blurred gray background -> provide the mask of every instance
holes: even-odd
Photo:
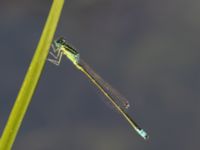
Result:
[[[39,84],[12,150],[53,150],[57,149],[84,150],[186,150],[199,149],[200,145],[199,139],[200,127],[199,110],[200,86],[200,41],[200,21],[199,17],[200,9],[200,1],[196,0],[123,0],[66,0],[55,38],[63,36],[75,47],[79,50],[83,59],[107,81],[128,99],[131,105],[129,113],[150,135],[150,139],[146,141],[139,137],[122,117],[104,104],[105,98],[88,80],[83,74],[75,69],[71,62],[64,58],[59,68],[47,62]],[[0,87],[0,131],[1,135],[6,122],[38,42],[52,2],[48,0],[0,0],[0,47],[1,53],[0,66],[1,70]]]

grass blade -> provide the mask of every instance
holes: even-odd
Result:
[[[41,37],[34,55],[23,82],[14,105],[11,112],[8,120],[4,129],[0,142],[0,150],[9,150],[11,149],[14,142],[17,134],[22,123],[24,117],[26,113],[28,107],[30,103],[40,77],[45,64],[48,53],[57,25],[61,12],[64,2],[64,0],[53,0],[53,2],[50,10],[49,15],[42,33]]]

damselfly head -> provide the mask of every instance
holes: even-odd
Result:
[[[53,44],[57,50],[58,47],[59,48],[65,44],[65,39],[62,37],[58,38],[60,39],[54,40]]]
[[[63,37],[60,37],[57,41],[56,39],[56,43],[63,45],[64,45],[66,41],[65,40]]]

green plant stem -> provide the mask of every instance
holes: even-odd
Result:
[[[12,147],[15,140],[17,134],[22,123],[22,121],[25,115],[30,102],[35,90],[45,64],[48,53],[57,25],[62,9],[64,2],[64,0],[53,0],[53,2],[50,10],[49,15],[44,28],[38,45],[30,65],[27,72],[24,80],[18,95],[7,122],[1,138],[0,145],[0,150],[10,150]]]

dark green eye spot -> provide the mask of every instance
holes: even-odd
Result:
[[[63,45],[64,43],[65,45],[65,39],[62,37],[60,37],[56,42]]]

